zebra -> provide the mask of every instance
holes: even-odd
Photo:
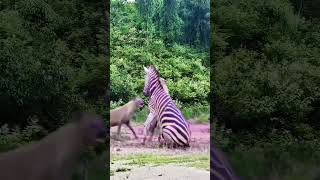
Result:
[[[239,180],[239,179],[236,175],[231,167],[231,166],[222,152],[218,150],[216,146],[212,143],[211,142],[210,153],[210,179],[219,180]]]
[[[167,91],[162,87],[160,80],[160,75],[156,68],[152,64],[146,68],[144,66],[145,76],[145,83],[143,92],[144,96],[149,97],[149,111],[150,111],[145,123],[145,126],[149,124],[155,123],[155,118],[159,128],[160,132],[158,140],[164,139],[165,144],[174,146],[178,146],[189,147],[189,143],[191,138],[191,133],[188,121],[186,121],[181,112],[177,107]]]
[[[150,134],[149,141],[151,141],[154,133],[155,129],[159,129],[158,123],[157,122],[157,118],[154,118],[153,120],[149,122],[145,122],[144,127],[145,125],[144,132],[144,136],[143,140],[142,145],[144,145],[148,134],[149,136]],[[159,80],[161,85],[164,89],[165,92],[169,95],[170,95],[169,92],[165,79],[161,78]],[[160,143],[160,139],[158,139],[159,141]]]

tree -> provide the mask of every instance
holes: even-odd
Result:
[[[148,40],[155,34],[155,26],[153,21],[157,19],[154,19],[155,16],[161,8],[162,4],[162,0],[138,0],[137,2],[137,6],[146,31],[146,36]]]
[[[180,40],[181,30],[182,21],[178,14],[179,10],[179,1],[175,0],[164,0],[162,11],[161,26],[161,36],[163,39],[166,45],[171,45],[179,40]]]
[[[209,11],[210,7],[209,0],[204,0],[200,1],[196,0],[185,0],[181,2],[180,15],[183,21],[183,41],[188,44],[191,45],[195,46],[208,47],[210,43],[210,13]]]

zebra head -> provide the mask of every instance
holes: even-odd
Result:
[[[159,74],[155,67],[151,65],[152,66],[144,67],[145,75],[145,81],[143,93],[146,96],[150,96],[154,87],[156,87],[159,82]]]

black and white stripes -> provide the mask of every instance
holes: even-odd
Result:
[[[177,107],[174,102],[171,98],[169,94],[165,91],[160,82],[160,77],[158,72],[153,65],[148,67],[143,67],[146,74],[145,79],[145,85],[143,91],[144,95],[150,97],[149,104],[149,108],[150,112],[148,117],[146,123],[154,121],[154,119],[157,119],[160,126],[160,134],[161,136],[167,144],[173,144],[181,146],[189,146],[190,138],[191,134],[189,125],[183,116],[181,112]]]

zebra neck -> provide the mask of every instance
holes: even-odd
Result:
[[[166,93],[165,93],[164,89],[160,86],[158,86],[153,89],[152,90],[151,96],[155,97],[160,95],[163,96],[164,94],[168,94]]]
[[[158,114],[160,110],[170,102],[171,102],[171,98],[170,95],[167,94],[162,87],[160,87],[156,89],[155,90],[151,96],[150,99],[149,104],[153,110],[154,109]]]
[[[156,81],[156,83],[155,81],[153,85],[150,89],[150,96],[151,96],[156,92],[161,89],[163,89],[160,83],[159,84],[159,80]]]

